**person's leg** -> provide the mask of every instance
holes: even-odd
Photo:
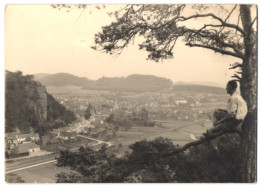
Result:
[[[213,120],[213,124],[215,124],[215,121],[216,123],[219,119],[219,109],[215,109],[213,113],[212,120]]]
[[[227,115],[228,115],[228,112],[225,110],[220,109],[216,109],[215,111],[214,109],[213,115],[213,119],[212,117],[213,121],[213,126],[216,126],[214,124],[218,121],[222,119]]]
[[[208,130],[207,129],[207,133],[203,133],[204,137],[206,137],[218,132],[227,130],[228,128],[229,130],[229,121],[231,120],[229,120],[226,122],[221,123],[217,125],[214,125],[214,122],[218,121],[219,120],[224,118],[227,114],[227,112],[223,110],[217,110],[213,113],[213,127]],[[218,146],[216,145],[218,145],[219,137],[217,137],[215,138],[211,140],[210,139],[210,143],[212,147],[214,150],[218,150]],[[214,121],[215,119],[216,121]]]
[[[214,126],[207,131],[209,133],[207,134],[215,133],[221,131],[227,131],[234,130],[238,130],[239,127],[238,126],[242,124],[243,121],[242,120],[238,120],[234,118],[229,118],[231,119],[227,119],[227,121],[226,121]]]
[[[234,118],[230,118],[229,120],[222,124],[221,129],[221,130],[226,131],[231,131],[233,130],[241,132],[241,127],[243,123],[243,120],[238,120]]]

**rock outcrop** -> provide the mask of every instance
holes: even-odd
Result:
[[[25,86],[25,90],[28,95],[27,101],[29,106],[32,108],[38,117],[41,122],[42,120],[42,122],[47,120],[47,92],[45,87],[36,83],[37,82],[33,82]]]
[[[6,132],[12,132],[18,129],[19,131],[26,132],[33,128],[35,131],[39,131],[39,129],[46,128],[50,129],[54,126],[58,127],[57,126],[56,121],[59,121],[59,126],[64,126],[76,119],[74,113],[68,110],[62,105],[55,100],[51,95],[47,93],[45,86],[33,80],[33,76],[29,75],[23,76],[21,71],[15,72],[15,73],[7,71],[6,74],[6,89],[5,96],[6,106],[5,104],[6,112],[5,116],[6,122]]]

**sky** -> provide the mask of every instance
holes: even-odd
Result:
[[[70,11],[53,9],[50,5],[8,5],[5,11],[5,70],[14,71],[20,70],[25,74],[48,73],[52,74],[62,72],[69,73],[81,77],[85,77],[94,80],[104,77],[125,77],[131,74],[148,74],[171,79],[173,83],[180,82],[214,82],[218,86],[224,87],[227,81],[231,79],[233,72],[229,70],[230,64],[239,61],[239,59],[218,54],[206,49],[198,48],[192,48],[185,46],[181,40],[177,41],[174,51],[174,59],[158,63],[146,60],[148,54],[146,51],[138,50],[138,45],[130,45],[124,50],[122,54],[116,57],[99,51],[96,51],[90,48],[94,43],[94,35],[101,31],[102,26],[108,25],[113,20],[107,15],[107,11],[113,11],[120,6],[108,6],[104,9],[98,10],[93,6],[88,8],[83,12],[77,9]]]

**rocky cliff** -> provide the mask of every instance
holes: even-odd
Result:
[[[32,82],[29,84],[25,85],[25,92],[26,92],[28,97],[26,102],[27,102],[30,108],[32,108],[38,117],[39,119],[39,121],[46,121],[47,119],[47,92],[45,87],[36,83],[37,82]]]
[[[71,111],[67,110],[64,106],[58,103],[51,95],[47,93],[45,86],[41,85],[40,83],[33,80],[33,76],[29,75],[23,76],[21,71],[15,72],[15,73],[7,71],[6,74],[5,106],[5,123],[5,128],[6,132],[12,132],[18,130],[24,132],[28,132],[34,129],[34,131],[49,130],[55,127],[60,126],[64,126],[76,119],[75,115]],[[56,122],[59,121],[59,124]]]

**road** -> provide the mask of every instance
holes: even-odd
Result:
[[[100,140],[85,136],[81,135],[76,135],[79,137],[85,138],[91,140],[99,142],[98,143],[94,145],[104,144],[103,143],[108,145],[109,148],[112,144],[109,142],[104,141]]]
[[[59,156],[59,153],[53,153],[51,154],[42,156],[38,156],[34,157],[21,159],[15,160],[10,161],[10,160],[5,162],[5,174],[13,173],[14,172],[23,170],[28,169],[34,167],[40,166],[46,164],[53,163],[51,162],[56,162],[55,157]],[[112,144],[109,142],[105,142],[107,141],[100,140],[93,138],[81,135],[78,135],[79,137],[95,141],[98,143],[92,146],[96,146],[102,144],[107,144],[109,148]],[[69,150],[72,150],[70,151],[78,150],[78,148],[74,148]]]

